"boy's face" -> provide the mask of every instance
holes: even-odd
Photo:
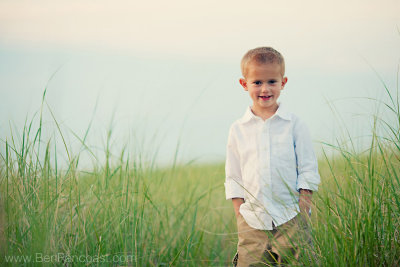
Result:
[[[253,101],[253,106],[252,108],[256,115],[266,113],[275,113],[278,107],[277,101],[280,95],[280,92],[284,87],[287,81],[287,78],[282,76],[281,71],[281,66],[276,63],[270,63],[262,64],[255,62],[250,62],[247,67],[247,74],[245,78],[241,78],[239,81],[242,86],[249,94]]]

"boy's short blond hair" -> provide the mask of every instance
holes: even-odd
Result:
[[[244,55],[241,61],[241,69],[243,77],[246,77],[247,73],[247,67],[250,62],[255,61],[258,63],[262,64],[275,63],[279,64],[281,67],[281,73],[283,78],[285,71],[285,64],[283,56],[276,50],[271,47],[259,47],[250,50]]]

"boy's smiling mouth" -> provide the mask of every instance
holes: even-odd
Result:
[[[273,97],[271,96],[273,95],[268,95],[270,96],[259,96],[259,98],[261,98],[263,100],[267,100]]]

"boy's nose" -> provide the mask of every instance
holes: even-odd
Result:
[[[267,92],[269,89],[268,85],[264,85],[263,87],[262,85],[261,91],[263,92]]]

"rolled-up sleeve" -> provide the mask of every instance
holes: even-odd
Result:
[[[229,133],[227,147],[226,159],[225,170],[226,178],[224,183],[225,187],[226,199],[239,198],[244,198],[244,193],[240,163],[240,157],[238,152],[237,143],[235,137],[234,131],[234,127],[231,127]]]
[[[320,182],[320,176],[318,170],[318,165],[316,156],[314,151],[313,146],[308,128],[304,122],[298,120],[294,127],[294,137],[298,176],[297,179],[297,190],[306,189],[314,191],[318,191],[318,186]]]

